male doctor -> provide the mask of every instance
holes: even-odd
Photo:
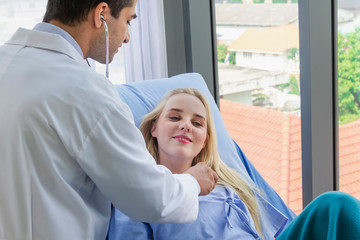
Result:
[[[129,40],[128,25],[136,16],[134,10],[137,0],[61,0],[49,0],[43,23],[37,24],[33,30],[19,29],[5,45],[0,47],[0,229],[0,239],[23,240],[34,239],[38,240],[59,239],[105,239],[110,216],[110,202],[134,220],[150,222],[190,222],[196,219],[198,210],[198,195],[209,193],[215,185],[218,177],[211,169],[201,164],[192,167],[186,174],[172,175],[169,170],[155,162],[147,151],[141,134],[135,126],[130,110],[120,99],[114,87],[106,78],[93,72],[84,59],[90,57],[102,63],[106,63],[106,50],[105,23],[109,32],[109,61],[111,61],[118,48]]]

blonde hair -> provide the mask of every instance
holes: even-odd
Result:
[[[159,102],[151,112],[144,116],[142,123],[140,125],[140,129],[145,139],[149,151],[159,165],[159,152],[156,138],[152,137],[151,132],[152,127],[160,116],[169,98],[177,94],[185,93],[197,97],[203,104],[205,108],[207,117],[207,130],[206,145],[194,159],[191,165],[195,165],[200,162],[204,162],[205,163],[216,172],[219,177],[218,184],[224,185],[232,188],[246,205],[252,217],[258,232],[262,235],[256,200],[253,190],[255,190],[241,178],[238,172],[226,165],[221,159],[217,149],[217,141],[214,121],[212,117],[210,105],[206,97],[196,89],[192,88],[177,88],[166,93],[163,99],[159,101]]]

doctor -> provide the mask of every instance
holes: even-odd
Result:
[[[33,30],[19,29],[5,45],[0,48],[0,239],[105,239],[110,217],[110,202],[134,220],[149,222],[190,222],[196,219],[198,211],[198,195],[208,194],[214,187],[218,177],[212,170],[203,164],[199,164],[191,168],[184,174],[172,175],[168,169],[156,164],[146,149],[142,135],[133,123],[133,118],[129,109],[120,99],[114,87],[106,78],[93,72],[84,59],[90,57],[102,63],[110,62],[120,46],[129,41],[128,24],[136,17],[135,10],[136,0],[79,1],[69,0],[49,0],[43,23],[37,24]],[[106,39],[109,43],[107,55]]]

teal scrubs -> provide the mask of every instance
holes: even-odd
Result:
[[[360,201],[348,194],[341,192],[333,191],[335,192],[328,192],[321,195],[311,202],[302,212],[276,239],[279,240],[324,240],[332,240],[339,239],[343,240],[354,239],[360,239]]]

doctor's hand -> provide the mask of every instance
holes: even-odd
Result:
[[[201,190],[199,195],[206,195],[210,193],[213,190],[217,183],[218,179],[218,175],[209,167],[208,167],[205,163],[201,162],[188,169],[185,173],[191,174],[198,182],[200,186]]]

